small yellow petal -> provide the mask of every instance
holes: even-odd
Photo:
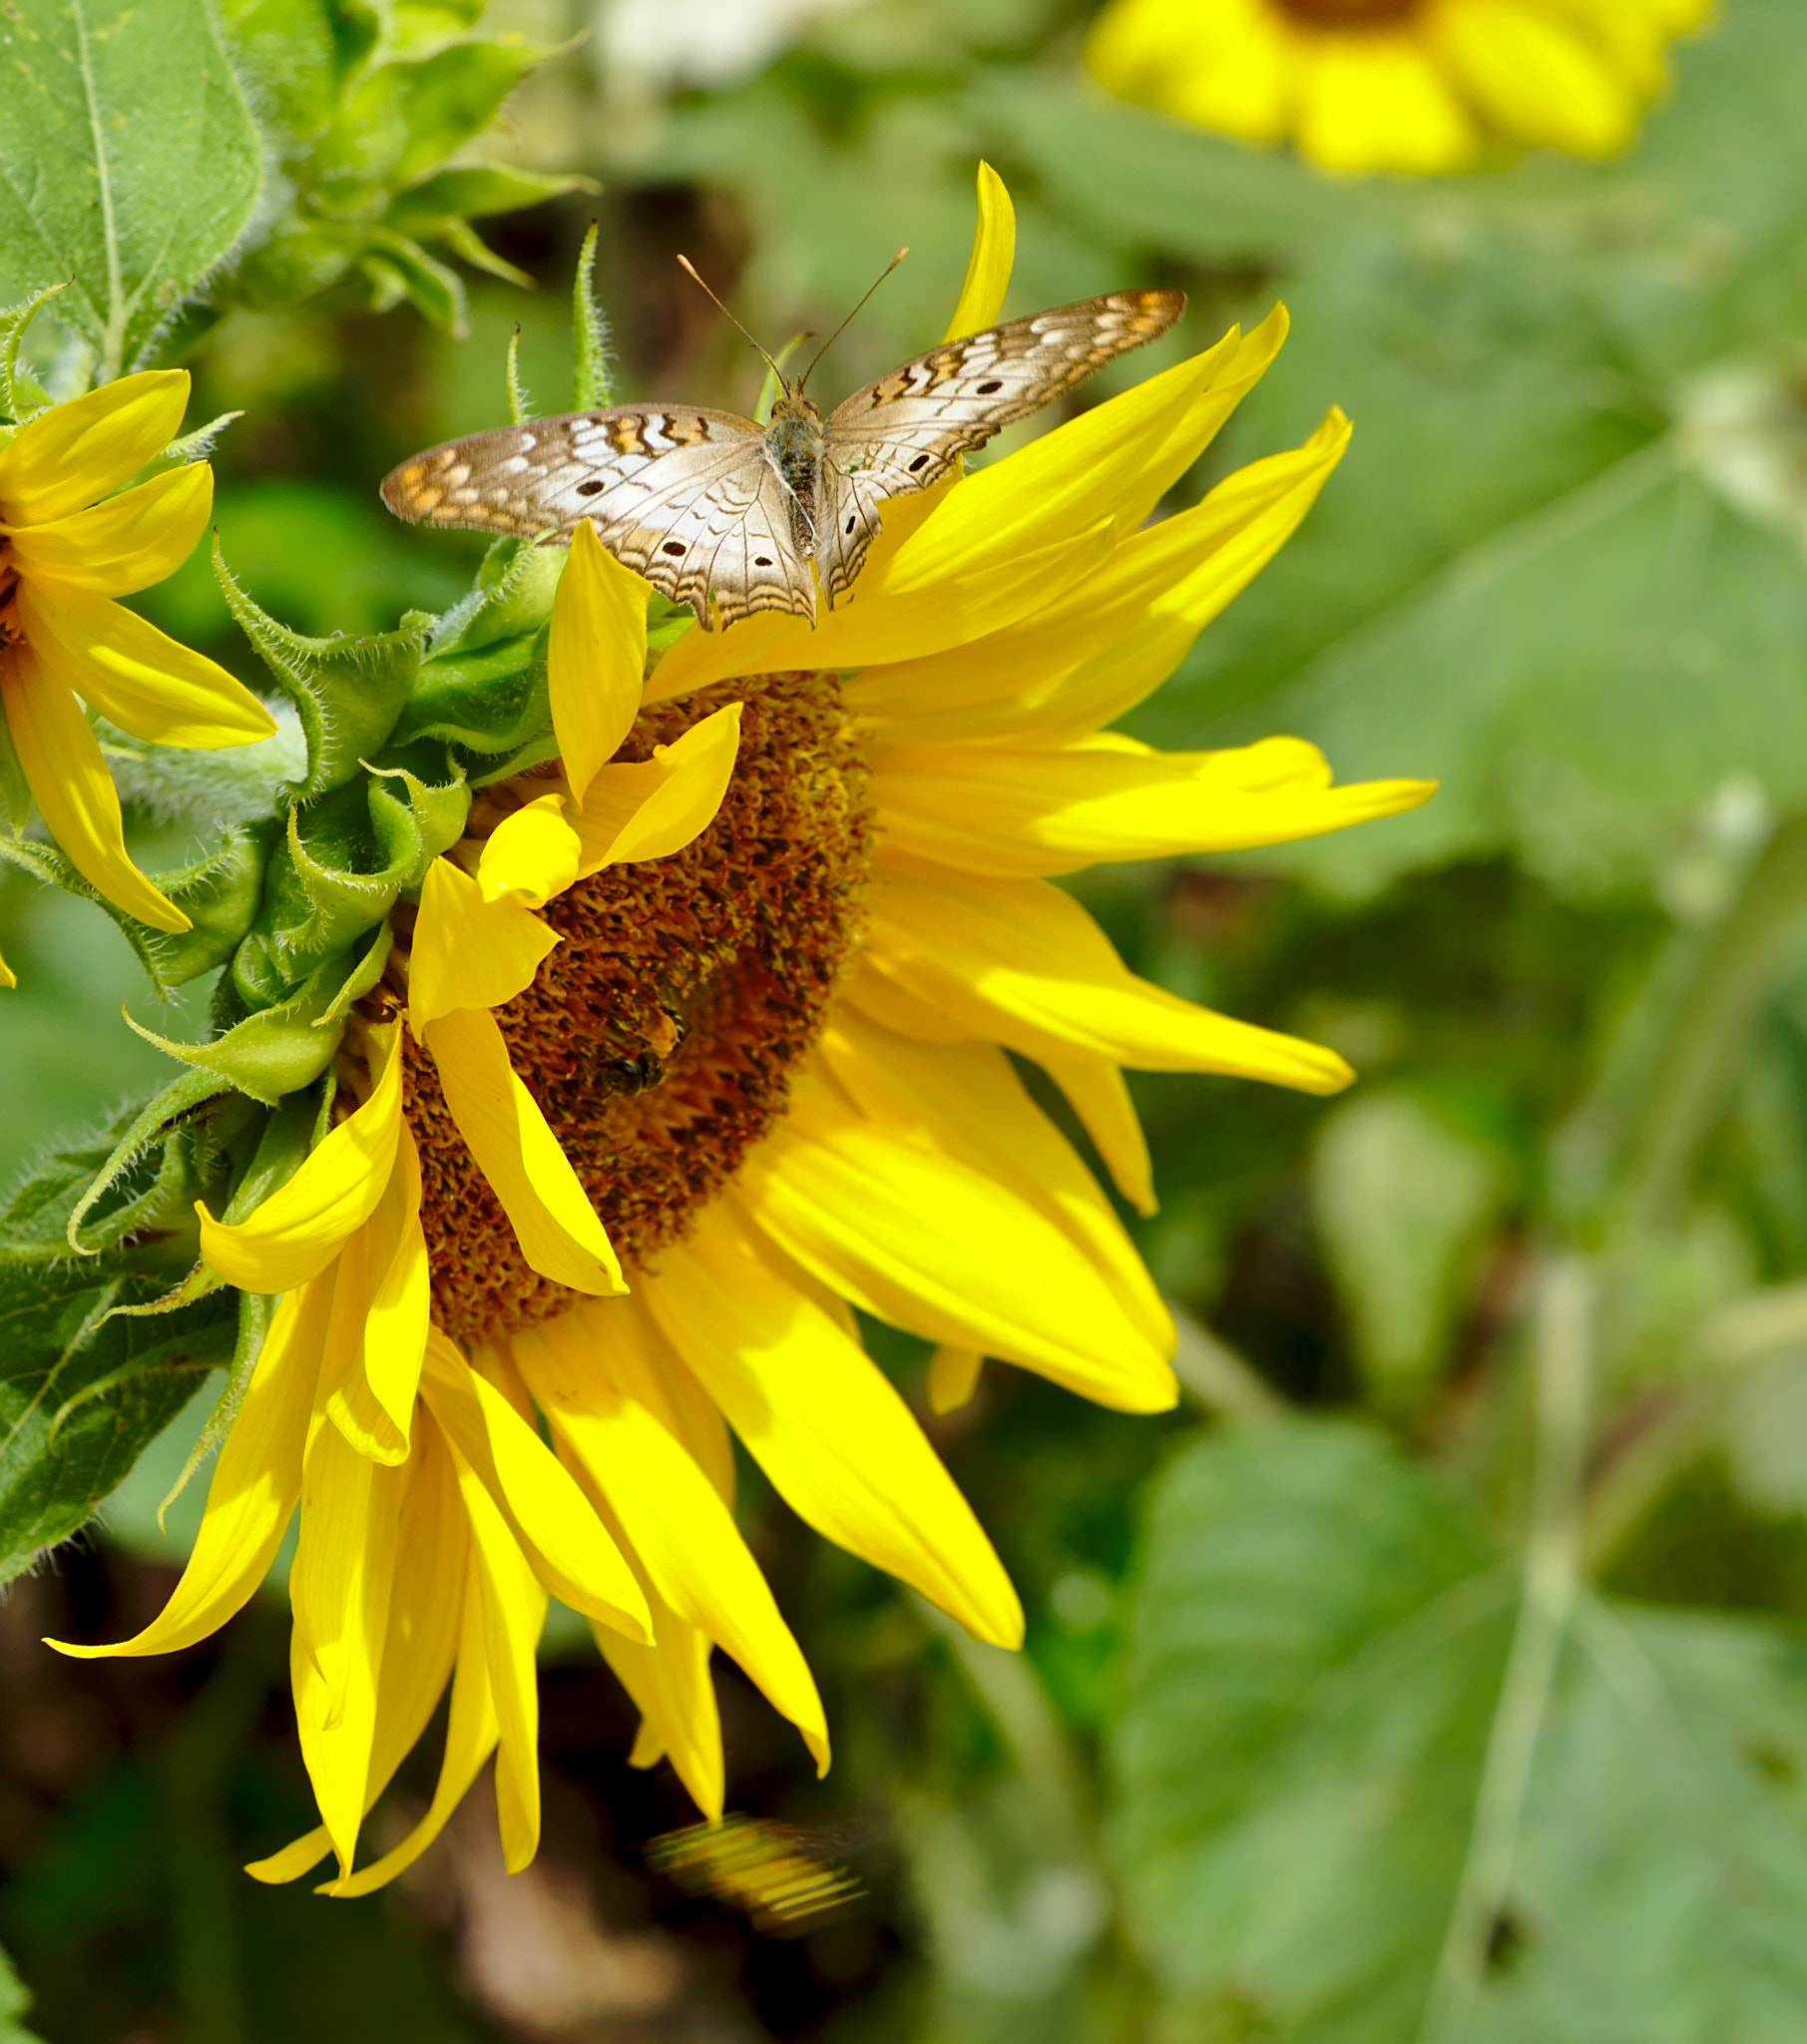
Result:
[[[0,648],[0,705],[32,796],[52,836],[86,880],[106,898],[150,926],[178,933],[191,927],[190,919],[142,874],[126,853],[120,802],[97,740],[65,682],[46,669],[29,643]]]
[[[112,1646],[50,1645],[75,1658],[134,1657],[178,1651],[207,1638],[248,1602],[273,1560],[301,1493],[303,1452],[313,1404],[317,1363],[331,1298],[322,1286],[285,1296],[277,1308],[238,1411],[222,1445],[210,1486],[203,1520],[184,1573],[159,1618],[132,1639]]]
[[[529,909],[537,909],[565,890],[577,879],[583,842],[565,816],[566,799],[556,792],[541,796],[503,819],[483,844],[476,877],[485,904],[510,896]],[[486,1001],[462,1005],[497,1005]]]
[[[460,1009],[500,1007],[531,984],[540,965],[560,940],[555,932],[511,893],[486,902],[479,882],[443,855],[432,862],[423,881],[409,967],[409,1025],[417,1041],[429,1024]]]
[[[483,1653],[499,1739],[496,1791],[505,1865],[513,1873],[530,1862],[538,1845],[540,1807],[537,1750],[538,1702],[536,1651],[548,1600],[513,1532],[485,1485],[453,1448],[453,1456],[473,1540]]]
[[[320,1813],[343,1871],[349,1871],[365,1807],[377,1712],[377,1690],[384,1651],[405,1471],[380,1465],[360,1454],[316,1408],[304,1459],[299,1537],[288,1583],[295,1631],[291,1666],[298,1737]]]
[[[995,324],[1002,310],[1014,261],[1015,240],[1015,212],[1004,182],[988,163],[980,161],[977,174],[978,214],[974,240],[960,298],[942,340],[951,341]]]
[[[469,1554],[463,1573],[465,1587],[450,1603],[458,1622],[459,1636],[444,1754],[434,1796],[425,1817],[389,1852],[360,1871],[321,1887],[318,1892],[344,1898],[372,1893],[416,1861],[441,1832],[498,1743],[499,1727],[489,1679],[485,1637],[485,1609],[475,1554]],[[292,1878],[292,1873],[265,1871],[277,1864],[276,1859],[250,1865],[245,1870],[261,1880]]]
[[[650,1647],[636,1646],[606,1628],[593,1625],[592,1632],[600,1653],[644,1717],[629,1764],[646,1769],[667,1758],[705,1819],[719,1819],[725,1801],[725,1767],[719,1716],[710,1667],[712,1644],[706,1633],[677,1617],[651,1593],[656,1639]]]
[[[944,1417],[968,1405],[976,1393],[983,1369],[984,1355],[975,1349],[941,1344],[932,1355],[927,1376],[926,1394],[930,1410],[938,1417]]]
[[[1067,1059],[1044,1058],[1044,1068],[1061,1090],[1099,1152],[1120,1194],[1141,1217],[1151,1217],[1157,1210],[1148,1147],[1121,1068],[1109,1060],[1080,1057]]]
[[[431,1337],[422,1388],[435,1417],[461,1459],[483,1483],[546,1587],[571,1607],[644,1643],[652,1637],[651,1619],[639,1583],[573,1477],[497,1387],[476,1372],[442,1335]]]
[[[638,1315],[626,1303],[585,1307],[517,1335],[511,1345],[517,1362],[565,1457],[586,1474],[593,1493],[617,1516],[636,1557],[664,1602],[680,1618],[702,1630],[735,1659],[779,1711],[798,1725],[822,1769],[827,1765],[827,1730],[813,1679],[728,1508],[665,1422],[656,1359],[635,1336]]]
[[[597,768],[614,756],[639,714],[644,688],[647,648],[646,615],[650,586],[605,550],[588,521],[577,524],[554,604],[548,648],[548,674],[551,714],[562,763],[574,797],[581,800]]]
[[[27,527],[12,535],[13,558],[28,581],[39,576],[104,596],[115,597],[139,591],[167,577],[185,562],[205,528],[213,504],[213,473],[207,462],[180,467],[106,501],[54,521]]]
[[[0,525],[14,529],[54,521],[111,493],[166,447],[176,435],[188,402],[191,378],[186,370],[144,371],[119,378],[28,421],[0,451]]]
[[[1133,1069],[1214,1072],[1265,1080],[1313,1093],[1337,1092],[1354,1074],[1335,1052],[1206,1011],[1130,974],[1097,924],[1073,898],[1045,881],[984,879],[887,867],[872,894],[870,955],[876,965],[927,1004],[943,1010],[978,1034],[1035,1059],[1047,1050],[1057,1059],[1084,1052]]]
[[[1003,1180],[894,1127],[881,1127],[833,1104],[827,1089],[803,1080],[795,1083],[788,1118],[750,1156],[739,1177],[746,1204],[762,1232],[806,1271],[863,1310],[931,1340],[969,1346],[1040,1372],[1087,1398],[1121,1410],[1163,1411],[1175,1401],[1168,1340],[1157,1342],[1066,1231]]]
[[[921,1590],[979,1638],[1012,1647],[1022,1641],[1022,1609],[989,1541],[894,1388],[830,1314],[755,1253],[748,1227],[730,1196],[705,1210],[693,1235],[662,1252],[659,1274],[643,1280],[643,1293],[656,1320],[722,1410],[780,1494],[815,1530]]]
[[[506,1212],[526,1262],[541,1275],[581,1292],[606,1295],[626,1290],[618,1261],[586,1192],[536,1102],[515,1074],[499,1027],[488,1009],[461,1009],[434,1021],[425,1032],[425,1044],[435,1060],[448,1108],[470,1152]]]
[[[652,761],[606,765],[594,778],[578,819],[581,853],[579,871],[586,876],[610,864],[666,857],[689,844],[713,820],[730,779],[738,751],[742,706],[736,702],[719,709],[669,744],[658,746]]]
[[[17,602],[26,637],[48,674],[82,696],[90,707],[133,736],[174,747],[209,750],[235,747],[270,737],[277,728],[271,716],[250,692],[213,661],[181,644],[114,600],[54,581],[22,581]]]
[[[324,1137],[291,1178],[239,1224],[223,1224],[199,1201],[202,1257],[217,1274],[241,1289],[264,1293],[284,1291],[318,1275],[374,1213],[389,1184],[402,1123],[402,1051],[399,1029],[392,1025],[374,1034],[383,1063],[368,1100]]]
[[[418,1155],[411,1132],[403,1123],[394,1164],[380,1207],[346,1244],[334,1273],[334,1309],[321,1376],[325,1410],[355,1449],[377,1461],[391,1465],[408,1459],[415,1398],[426,1342],[430,1308],[430,1265],[419,1217],[422,1190]]]

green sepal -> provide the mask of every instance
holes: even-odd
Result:
[[[371,308],[380,313],[407,299],[433,324],[455,339],[468,335],[467,299],[463,280],[451,268],[410,239],[377,227],[368,232],[369,251],[361,257],[359,266],[371,284]]]
[[[574,368],[574,411],[587,411],[614,403],[609,366],[609,329],[595,293],[594,276],[599,228],[594,221],[586,234],[579,256],[573,288]]]
[[[226,567],[217,536],[214,555],[215,570],[230,612],[297,713],[307,748],[308,772],[305,781],[290,793],[305,802],[356,777],[362,760],[378,752],[389,735],[413,685],[424,642],[424,625],[414,613],[397,631],[360,638],[309,638],[272,621],[239,587]]]
[[[482,651],[539,631],[548,625],[568,556],[566,549],[510,537],[496,542],[485,555],[472,591],[438,618],[427,645],[422,667]]]
[[[321,202],[331,207],[344,187],[410,188],[431,178],[451,151],[489,125],[516,84],[557,50],[520,41],[457,41],[413,62],[381,63],[364,72],[340,105],[331,129],[313,156]]]
[[[176,1214],[186,1190],[171,1177],[174,1170],[198,1192],[205,1186],[206,1170],[192,1153],[182,1154],[168,1139],[207,1102],[227,1091],[228,1081],[207,1071],[189,1071],[168,1083],[129,1123],[87,1182],[64,1221],[61,1247],[84,1257],[99,1256],[126,1238]],[[131,1195],[126,1184],[132,1169],[162,1144],[163,1153],[157,1177],[148,1190]],[[30,1196],[34,1181],[27,1180],[10,1209],[15,1227],[31,1227],[45,1210]],[[8,1244],[2,1256],[19,1247],[26,1256],[51,1253],[49,1244],[29,1235]],[[120,1196],[104,1208],[91,1235],[83,1234],[89,1217],[114,1192]],[[55,1176],[47,1182],[54,1187],[62,1182]]]
[[[601,189],[594,180],[580,175],[548,174],[502,165],[473,165],[443,170],[392,200],[383,216],[384,226],[421,241],[437,240],[472,219],[515,212],[578,191],[594,193]]]
[[[38,310],[50,299],[68,287],[67,279],[44,286],[30,297],[0,311],[0,410],[7,424],[18,424],[49,405],[51,399],[34,378],[20,371],[18,361],[25,328]]]
[[[386,923],[360,957],[347,948],[322,962],[289,998],[251,1014],[219,1037],[202,1044],[181,1044],[156,1034],[126,1016],[135,1032],[200,1073],[210,1074],[256,1101],[273,1106],[286,1095],[307,1087],[320,1077],[335,1056],[348,1008],[379,978],[392,942]]]
[[[160,889],[191,918],[192,928],[176,933],[157,930],[113,907],[109,910],[127,936],[157,988],[167,992],[226,964],[255,922],[262,895],[265,865],[281,830],[274,818],[230,827],[213,851],[187,868],[153,876]]]

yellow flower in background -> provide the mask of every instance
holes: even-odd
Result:
[[[1091,32],[1087,63],[1107,89],[1205,128],[1263,144],[1291,138],[1305,156],[1333,171],[1430,173],[1464,168],[1493,146],[1543,146],[1584,157],[1607,157],[1629,144],[1643,110],[1663,88],[1666,44],[1708,17],[1713,0],[1111,0]]]
[[[336,1855],[335,1895],[366,1892],[423,1850],[494,1750],[506,1858],[522,1865],[536,1838],[532,1654],[549,1594],[578,1608],[642,1715],[634,1762],[670,1761],[706,1817],[720,1814],[726,1786],[709,1657],[727,1652],[827,1766],[828,1734],[811,1674],[735,1523],[733,1433],[804,1522],[932,1599],[981,1640],[1020,1645],[1024,1616],[1004,1568],[904,1399],[861,1348],[856,1308],[934,1342],[930,1403],[951,1409],[995,1357],[1124,1411],[1171,1405],[1173,1326],[1112,1204],[1013,1069],[1009,1052],[1037,1061],[1067,1095],[1129,1203],[1152,1212],[1148,1162],[1123,1069],[1233,1073],[1327,1094],[1352,1076],[1335,1053],[1203,1010],[1133,975],[1057,877],[1098,862],[1275,843],[1416,806],[1431,790],[1409,780],[1337,788],[1315,749],[1286,739],[1219,754],[1161,754],[1103,729],[1151,692],[1299,523],[1349,438],[1335,411],[1303,447],[1242,468],[1184,513],[1146,522],[1279,348],[1280,311],[966,479],[891,504],[856,591],[816,626],[766,613],[718,633],[687,632],[646,673],[646,588],[578,527],[553,614],[549,681],[563,776],[526,775],[479,798],[464,841],[436,865],[341,1061],[348,1112],[288,1183],[241,1220],[203,1219],[203,1256],[222,1278],[283,1301],[215,1473],[195,1554],[164,1616],[114,1653],[158,1652],[199,1639],[251,1596],[299,1502],[294,1600],[296,1712],[323,1823],[251,1871],[284,1880]],[[354,1872],[359,1825],[451,1683],[453,1701],[437,1795],[408,1839]],[[1007,284],[1013,220],[1001,183],[981,172],[981,229],[952,332],[995,319]]]
[[[140,873],[126,852],[118,793],[82,704],[136,738],[173,747],[211,749],[240,745],[273,735],[276,726],[257,700],[220,666],[173,640],[114,599],[143,590],[174,572],[190,555],[211,513],[213,480],[210,465],[197,461],[110,496],[172,442],[187,406],[191,380],[184,370],[131,374],[38,415],[0,444],[0,705],[32,798],[53,838],[95,890],[144,922],[171,932],[188,929],[190,919]]]

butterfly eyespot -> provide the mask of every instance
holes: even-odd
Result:
[[[978,394],[987,395],[993,394],[1003,387],[1002,379],[988,379],[975,386]]]
[[[914,457],[907,466],[912,473],[919,471],[928,464],[931,458],[930,453],[924,452]]]
[[[596,495],[604,491],[607,485],[603,479],[597,478],[590,478],[578,484],[577,491],[579,495],[587,497]]]
[[[754,565],[760,568],[768,568],[774,565],[772,558],[768,556],[755,557]]]
[[[686,549],[682,543],[676,541],[668,541],[663,544],[662,552],[668,556],[680,557],[685,553]]]
[[[847,521],[845,529],[848,534],[852,534],[856,526],[856,517],[850,516]]]

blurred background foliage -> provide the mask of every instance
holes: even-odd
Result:
[[[364,631],[457,596],[479,549],[388,522],[373,485],[406,452],[502,420],[508,334],[540,409],[567,401],[571,266],[594,218],[623,394],[749,405],[758,364],[674,263],[681,250],[767,340],[835,322],[901,242],[914,251],[829,359],[835,393],[936,338],[965,263],[977,156],[1004,172],[1020,209],[1014,312],[1129,283],[1181,283],[1192,302],[1172,357],[1285,298],[1293,338],[1175,501],[1345,406],[1355,446],[1304,528],[1129,728],[1188,748],[1290,731],[1323,745],[1341,776],[1433,774],[1444,791],[1416,815],[1256,856],[1100,872],[1076,882],[1137,968],[1182,994],[1336,1045],[1364,1078],[1330,1105],[1226,1081],[1138,1079],[1162,1209],[1137,1236],[1182,1318],[1183,1409],[1155,1421],[1106,1414],[995,1366],[970,1410],[929,1426],[1024,1591],[1028,1654],[978,1649],[747,1488],[748,1531],[824,1683],[838,1757],[824,1785],[728,1668],[721,1669],[733,1802],[862,1882],[864,1898],[787,1939],[653,1866],[645,1845],[691,1815],[668,1774],[627,1770],[632,1714],[608,1677],[555,1628],[546,1648],[547,1848],[512,1881],[474,1818],[392,1893],[348,1905],[253,1886],[236,1867],[306,1821],[275,1605],[175,1663],[69,1665],[39,1635],[134,1627],[162,1601],[197,1497],[155,1519],[196,1421],[177,1422],[77,1544],[0,1605],[0,1933],[55,2044],[391,2037],[897,2044],[1792,2044],[1807,2023],[1807,24],[1795,0],[1729,0],[1626,158],[1601,167],[1538,158],[1477,178],[1341,183],[1108,101],[1080,80],[1084,5],[1029,0],[495,0],[480,55],[442,30],[461,7],[324,5],[228,0],[221,11],[253,117],[303,131],[277,220],[228,311],[179,332],[203,416],[242,409],[216,452],[224,554],[259,603],[303,632]],[[102,916],[0,877],[0,944],[22,981],[0,1004],[0,1165],[9,1173],[166,1076],[118,1008],[173,1034]],[[156,620],[256,680],[204,560],[145,600]],[[923,1408],[923,1353],[875,1327],[873,1347]],[[144,858],[181,851],[166,818],[138,814]],[[1160,364],[1137,356],[1086,386],[1087,404]],[[219,171],[224,234],[242,147]]]

